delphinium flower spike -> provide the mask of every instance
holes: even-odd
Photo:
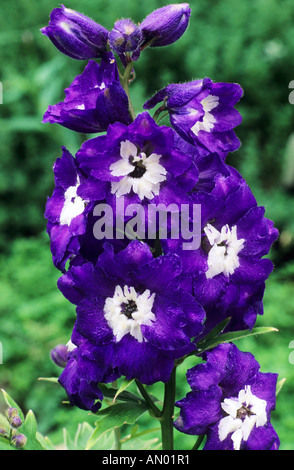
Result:
[[[177,366],[187,358],[200,353],[199,344],[226,320],[225,333],[253,329],[258,315],[262,314],[265,283],[273,268],[273,263],[266,257],[278,235],[272,221],[266,218],[264,207],[258,205],[251,189],[239,172],[227,164],[228,154],[237,150],[241,144],[235,132],[242,119],[237,107],[244,91],[239,84],[214,81],[207,77],[180,84],[169,84],[146,101],[141,112],[131,101],[130,84],[134,78],[136,63],[143,57],[145,49],[165,47],[180,39],[189,25],[191,10],[188,3],[167,5],[152,12],[138,24],[129,18],[117,19],[109,30],[82,14],[62,6],[52,11],[49,25],[41,30],[60,51],[74,59],[87,61],[83,70],[66,89],[64,101],[48,106],[42,122],[60,125],[83,135],[81,147],[72,155],[65,146],[53,166],[55,187],[47,201],[45,213],[53,263],[63,273],[58,281],[58,289],[76,308],[71,337],[67,345],[59,345],[50,352],[53,362],[64,369],[58,380],[66,392],[71,405],[97,414],[103,403],[103,386],[122,377],[137,383],[143,397],[148,395],[143,386],[163,381],[165,393],[162,411],[155,409],[161,420],[163,449],[172,449],[172,428]],[[180,415],[173,425],[182,433],[208,436],[204,449],[277,449],[280,441],[269,419],[275,405],[276,374],[259,372],[259,365],[252,354],[240,352],[234,344],[226,343],[209,351],[202,357],[207,362],[191,368],[186,375],[192,391],[175,404],[180,408]],[[194,237],[194,207],[201,208],[197,229],[198,245],[190,242]],[[165,215],[166,231],[156,225],[158,209]],[[169,113],[171,126],[160,125],[161,112]],[[152,117],[148,111],[158,105]],[[189,226],[184,234],[184,223]]]

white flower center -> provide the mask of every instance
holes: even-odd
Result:
[[[220,420],[218,428],[218,433],[220,441],[223,441],[228,435],[232,433],[231,438],[233,440],[234,450],[240,450],[241,442],[242,440],[247,441],[254,426],[258,427],[266,425],[267,419],[266,408],[267,402],[259,398],[252,394],[250,385],[246,385],[244,389],[240,391],[237,398],[233,398],[225,399],[221,404],[222,409],[228,414]]]
[[[244,246],[245,239],[237,239],[237,228],[235,225],[230,229],[228,225],[223,226],[220,232],[211,225],[207,224],[204,230],[209,242],[212,247],[209,252],[207,261],[208,267],[206,274],[206,278],[212,278],[218,274],[223,273],[227,276],[234,273],[234,271],[240,266],[238,254],[243,248]]]
[[[138,148],[128,140],[121,142],[120,153],[121,159],[114,163],[110,166],[111,174],[117,177],[122,177],[118,182],[112,182],[111,192],[119,197],[128,193],[132,190],[137,194],[142,201],[145,197],[150,199],[159,194],[160,187],[160,183],[166,179],[166,170],[159,162],[161,155],[153,153],[148,157],[142,152],[138,154]]]
[[[122,337],[129,333],[131,335],[139,342],[147,341],[143,337],[140,326],[142,325],[146,325],[150,326],[155,319],[155,315],[152,311],[155,295],[153,292],[152,296],[149,290],[145,290],[143,294],[138,294],[133,287],[124,286],[124,288],[118,285],[115,289],[114,296],[106,299],[104,309],[105,319],[112,330],[117,342],[121,340]]]
[[[76,186],[71,186],[66,190],[64,195],[65,199],[64,205],[61,212],[60,217],[60,224],[69,226],[74,218],[79,215],[82,214],[85,208],[86,201],[77,195],[77,190],[80,183],[78,177]]]
[[[204,111],[204,115],[202,121],[197,121],[190,130],[197,136],[200,131],[204,131],[209,132],[214,128],[214,124],[216,121],[215,117],[209,112],[211,111],[218,106],[219,102],[219,96],[209,95],[200,102],[202,106]]]

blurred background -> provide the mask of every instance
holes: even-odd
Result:
[[[50,362],[49,352],[56,344],[68,342],[75,317],[74,307],[65,300],[56,288],[59,272],[53,267],[43,214],[46,200],[53,190],[52,166],[63,144],[74,154],[87,136],[78,135],[57,125],[41,124],[42,117],[48,106],[64,99],[64,90],[87,64],[63,56],[39,30],[48,23],[50,10],[60,5],[54,0],[14,0],[1,0],[0,33],[0,78],[3,88],[3,102],[0,106],[0,325],[0,340],[4,349],[0,369],[0,385],[26,410],[32,407],[37,417],[40,431],[50,436],[56,443],[60,441],[63,426],[75,428],[77,423],[88,419],[84,412],[63,406],[64,392],[58,385],[37,380],[41,377],[58,376],[61,370]],[[281,450],[294,449],[294,351],[294,294],[294,105],[289,96],[292,90],[290,83],[294,78],[294,0],[190,0],[192,11],[189,29],[178,42],[165,48],[147,49],[136,66],[137,79],[131,90],[137,113],[142,111],[142,105],[154,92],[172,82],[188,81],[206,76],[216,81],[238,82],[244,88],[244,96],[237,107],[243,116],[243,123],[236,129],[242,145],[239,151],[229,156],[228,163],[237,168],[250,185],[259,205],[265,205],[267,217],[274,221],[281,234],[270,254],[276,268],[268,281],[264,301],[265,316],[257,318],[257,326],[275,326],[280,332],[238,341],[238,348],[253,352],[260,363],[262,372],[275,372],[287,380],[277,399],[277,409],[273,416],[273,423],[281,439]],[[138,22],[155,9],[169,3],[161,0],[138,1],[134,0],[69,0],[64,5],[88,15],[108,29],[120,18],[129,17]],[[184,370],[178,382],[177,398],[186,394]],[[182,449],[185,438],[176,437],[176,447]]]

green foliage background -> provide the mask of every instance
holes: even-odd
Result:
[[[66,397],[58,386],[37,380],[41,377],[56,376],[61,372],[49,359],[49,350],[57,344],[68,341],[75,316],[74,309],[57,290],[56,283],[59,274],[52,264],[43,215],[45,203],[53,188],[52,166],[63,144],[74,153],[87,136],[81,136],[56,125],[40,124],[47,105],[63,100],[63,91],[86,64],[61,55],[39,30],[48,23],[49,12],[59,4],[53,0],[14,0],[1,0],[0,33],[0,80],[3,86],[3,103],[0,107],[0,306],[0,338],[3,348],[3,362],[0,366],[0,385],[26,410],[32,408],[37,417],[41,432],[49,434],[56,443],[60,442],[63,427],[74,429],[78,423],[88,419],[85,413],[67,407],[60,402]],[[264,316],[258,319],[257,326],[275,326],[280,332],[239,341],[238,346],[255,354],[263,372],[276,372],[287,379],[278,397],[273,423],[281,439],[281,449],[294,449],[294,365],[290,359],[290,341],[294,340],[294,213],[294,106],[289,103],[289,84],[294,78],[294,0],[191,0],[192,14],[188,31],[178,42],[168,47],[146,50],[136,67],[137,79],[131,90],[137,113],[141,111],[144,101],[167,83],[186,81],[207,76],[216,81],[239,82],[245,91],[238,108],[243,116],[243,122],[236,131],[243,144],[240,150],[229,157],[229,163],[240,171],[251,186],[259,204],[266,206],[266,215],[274,221],[281,234],[270,255],[275,264],[275,271],[267,282]],[[168,3],[157,0],[142,1],[130,0],[68,0],[66,6],[83,12],[110,30],[116,19],[129,16],[137,23],[153,10]],[[185,370],[181,369],[177,391],[178,399],[186,393]],[[185,435],[176,435],[176,448],[185,448]],[[146,417],[141,426],[149,426]]]

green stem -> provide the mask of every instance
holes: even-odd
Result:
[[[199,435],[194,445],[191,450],[198,450],[205,436],[204,435],[200,435],[200,437]]]
[[[161,117],[160,115],[159,119],[158,117],[157,124],[168,115],[169,115],[169,112],[164,113]]]
[[[162,450],[173,450],[173,422],[174,408],[176,388],[176,367],[174,367],[169,382],[165,383],[165,388],[164,403],[162,412],[161,417],[162,444]]]
[[[150,397],[148,393],[145,389],[143,385],[137,380],[136,379],[136,384],[140,392],[146,403],[150,409],[150,410],[156,418],[160,418],[161,414],[160,410],[159,410]]]
[[[121,450],[121,434],[120,429],[121,428],[118,427],[114,428],[115,442],[115,450]]]
[[[115,427],[114,430],[115,449],[116,450],[121,450],[121,434],[120,429],[119,427]],[[118,386],[117,380],[116,379],[113,383],[114,388],[117,388]]]
[[[129,88],[130,78],[133,68],[133,61],[130,61],[127,65],[126,67],[123,75],[120,74],[120,78],[121,84],[125,91],[128,97],[129,105],[129,111],[132,119],[135,120],[136,116],[133,105],[131,100]]]
[[[14,429],[10,428],[9,437],[9,444],[11,445],[12,444],[13,430]]]
[[[153,116],[153,119],[157,122],[158,119],[160,115],[164,110],[165,112],[166,107],[165,109],[165,105],[163,105],[159,107],[155,112]]]

